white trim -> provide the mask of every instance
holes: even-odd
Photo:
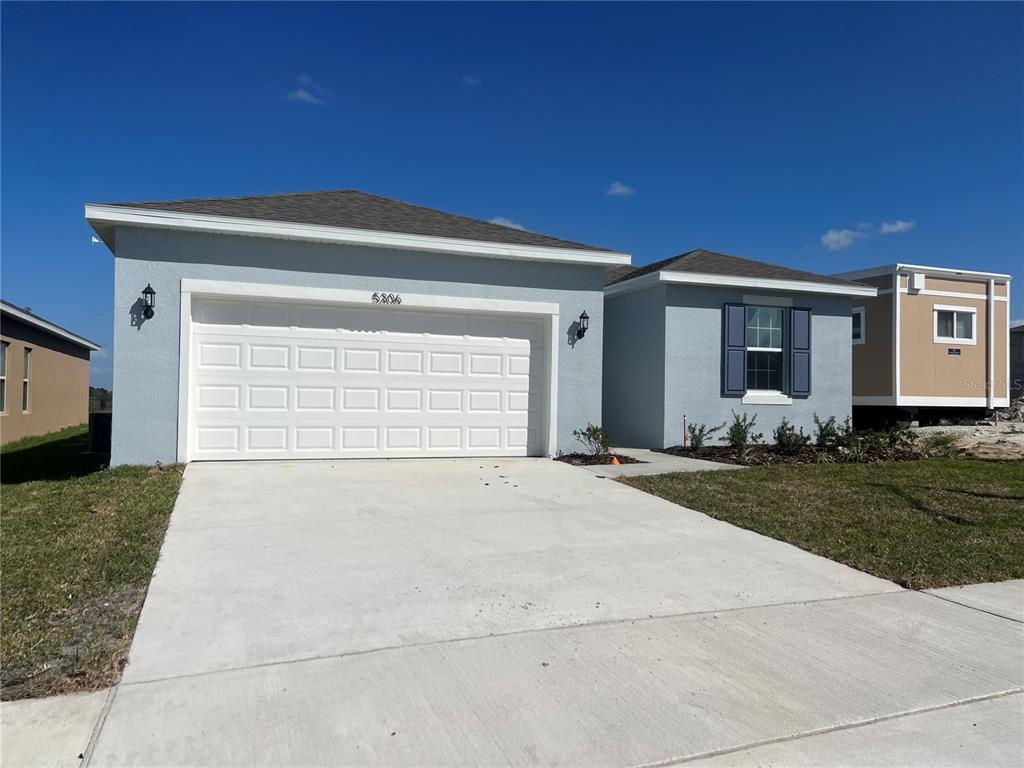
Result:
[[[991,278],[1000,281],[1008,281],[1012,279],[1011,275],[1007,274],[939,267],[902,263],[895,263],[874,267],[835,273],[831,276],[855,280],[859,278],[879,276],[901,271],[910,272],[922,272],[927,275],[938,277],[956,277],[971,280],[981,280],[986,281]]]
[[[851,340],[853,345],[863,345],[866,340],[866,311],[864,306],[853,307],[851,311],[851,317],[856,314],[860,315],[860,338],[852,338],[852,326],[851,329]]]
[[[902,287],[899,291],[903,294],[927,296],[934,296],[946,298],[971,299],[981,301],[987,301],[987,294],[974,294],[963,292],[942,291],[925,289],[918,291],[911,292]],[[994,301],[1008,301],[1008,297],[1000,296],[994,296]],[[892,290],[886,289],[887,294]]]
[[[978,330],[977,325],[977,317],[978,309],[974,307],[936,304],[932,306],[933,322],[933,343],[937,344],[958,346],[963,345],[977,345]],[[972,334],[971,338],[950,337],[940,336],[938,329],[938,312],[968,313],[973,315],[972,322]],[[956,331],[956,320],[954,316],[954,335]]]
[[[717,274],[684,272],[660,270],[613,284],[605,288],[605,295],[614,295],[648,287],[657,283],[686,284],[737,287],[800,293],[831,294],[850,296],[877,296],[877,289],[870,286],[847,286],[807,281],[744,277]]]
[[[792,297],[757,295],[744,295],[743,297],[743,304],[748,305],[774,306],[777,307],[790,307],[794,304]]]
[[[893,318],[892,371],[893,385],[892,392],[894,397],[898,398],[901,391],[901,366],[902,362],[901,355],[901,299],[899,291],[900,285],[900,274],[894,270],[893,275],[893,286],[892,293],[894,302],[893,307]]]
[[[179,385],[177,462],[189,462],[188,427],[190,380],[189,352],[191,348],[193,297],[198,296],[212,296],[306,302],[326,302],[349,305],[376,306],[372,301],[372,291],[328,288],[311,288],[282,285],[182,278],[180,296],[179,349]],[[413,309],[480,314],[519,315],[548,318],[548,402],[547,407],[548,425],[547,456],[554,456],[557,452],[558,349],[560,339],[559,322],[560,306],[556,303],[513,300],[486,299],[402,293],[402,304],[387,306],[391,312]]]
[[[11,305],[5,303],[0,306],[0,311],[28,324],[93,351],[97,351],[102,348],[95,343],[42,319],[27,313]]]
[[[564,262],[608,266],[631,264],[631,255],[597,250],[507,244],[395,232],[383,232],[331,226],[163,211],[106,205],[85,204],[85,217],[94,228],[98,224],[117,224],[143,227],[314,241],[448,253],[506,259]]]
[[[746,394],[741,397],[741,404],[768,405],[792,405],[793,401],[792,398],[778,391],[756,390],[748,390]]]
[[[994,333],[995,329],[994,306],[994,280],[990,279],[987,284],[986,325],[986,383],[987,407],[993,408],[995,381],[995,342]]]
[[[854,405],[874,406],[885,405],[889,406],[944,407],[987,407],[987,398],[983,396],[911,396],[896,398],[889,396],[853,396],[852,401]],[[994,398],[992,407],[1009,407],[1009,398]]]

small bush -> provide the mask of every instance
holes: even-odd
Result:
[[[884,434],[884,441],[890,454],[911,449],[914,445],[915,441],[915,433],[907,426],[897,424],[890,427]]]
[[[813,416],[815,427],[814,443],[818,448],[829,449],[842,445],[847,446],[854,436],[854,432],[849,416],[841,426],[834,416],[830,416],[826,421],[822,421],[815,412]]]
[[[726,435],[726,441],[733,448],[739,451],[739,460],[745,463],[750,446],[758,443],[762,440],[763,434],[753,431],[756,421],[756,416],[740,415],[733,411],[733,421],[729,426]]]
[[[583,443],[589,452],[595,456],[609,453],[611,442],[611,438],[608,432],[605,428],[588,423],[587,428],[574,430],[573,434],[576,439]]]
[[[802,428],[798,429],[793,426],[786,417],[780,423],[773,432],[774,441],[779,451],[784,454],[792,456],[799,454],[802,449],[810,443],[810,437],[804,433]]]
[[[951,455],[954,451],[954,446],[958,439],[956,435],[945,433],[935,433],[922,438],[919,445],[919,449],[922,455],[930,457],[941,457]]]
[[[687,428],[691,448],[702,448],[706,439],[725,427],[724,423],[714,427],[710,427],[705,424],[694,424],[690,423]]]

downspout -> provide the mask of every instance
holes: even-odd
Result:
[[[893,387],[893,403],[895,407],[899,405],[901,385],[901,351],[900,347],[901,335],[901,328],[900,307],[901,303],[900,290],[901,277],[898,264],[894,274],[893,297],[893,311],[894,315],[893,330],[892,361],[893,369],[892,373]]]

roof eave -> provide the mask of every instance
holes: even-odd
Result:
[[[322,242],[445,253],[503,259],[587,264],[607,267],[632,263],[630,254],[610,251],[523,245],[459,239],[394,232],[385,232],[289,222],[164,211],[98,204],[85,204],[85,218],[113,251],[113,228],[117,225]]]
[[[97,351],[101,349],[100,345],[41,318],[4,301],[0,306],[0,313],[7,314],[28,325],[91,351]]]
[[[852,297],[871,297],[877,295],[877,288],[870,286],[846,285],[808,281],[750,277],[707,273],[679,272],[660,270],[617,282],[605,287],[605,294],[609,296],[646,288],[660,283],[675,284],[707,285],[777,291],[792,293],[806,293],[847,296]]]

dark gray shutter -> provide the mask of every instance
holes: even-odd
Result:
[[[811,310],[802,308],[791,308],[790,313],[790,394],[795,397],[808,397],[811,393]]]
[[[729,396],[745,395],[746,391],[746,333],[745,304],[725,304],[723,310],[724,333],[723,338],[723,394]]]

